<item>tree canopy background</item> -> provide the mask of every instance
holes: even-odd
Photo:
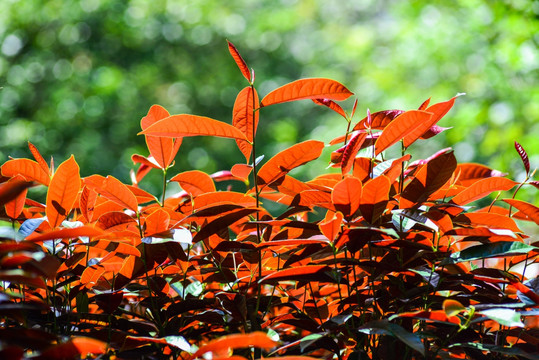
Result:
[[[355,122],[365,116],[367,110],[414,109],[431,96],[433,102],[444,101],[461,92],[466,93],[439,125],[453,128],[428,141],[429,150],[415,144],[416,158],[448,146],[454,147],[458,161],[480,162],[523,179],[524,172],[512,141],[518,140],[528,152],[533,168],[539,164],[539,1],[522,0],[504,1],[473,0],[443,1],[238,0],[234,1],[131,0],[127,1],[80,0],[3,0],[0,4],[0,144],[0,158],[28,156],[27,141],[33,142],[45,156],[54,156],[57,164],[74,153],[83,176],[93,173],[111,174],[125,180],[136,166],[129,160],[132,153],[147,155],[143,137],[136,135],[140,128],[140,120],[154,103],[162,105],[172,114],[191,113],[230,122],[234,97],[246,84],[228,53],[226,38],[234,43],[256,75],[256,85],[261,97],[278,86],[302,77],[328,77],[344,83],[360,99]],[[261,115],[257,152],[268,157],[296,142],[309,138],[327,141],[346,132],[346,122],[328,110],[306,101],[266,108]],[[226,169],[243,158],[232,140],[225,139],[187,138],[176,159],[176,172],[194,168],[210,172]],[[159,186],[151,177],[146,186]],[[319,164],[327,165],[328,155]],[[342,105],[349,110],[352,102]]]

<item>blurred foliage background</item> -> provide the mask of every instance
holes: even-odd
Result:
[[[0,158],[29,156],[27,141],[32,141],[45,157],[54,156],[57,165],[73,153],[80,165],[83,177],[93,173],[110,174],[129,182],[129,170],[136,168],[130,159],[132,153],[147,154],[143,137],[136,135],[140,128],[140,120],[154,103],[162,105],[172,114],[191,113],[230,122],[235,95],[247,85],[228,53],[226,38],[234,43],[256,75],[256,85],[261,97],[280,85],[302,77],[327,77],[343,82],[360,100],[355,122],[364,117],[367,110],[414,109],[431,96],[433,102],[444,101],[461,92],[467,93],[438,125],[454,128],[429,140],[412,146],[415,159],[425,157],[444,147],[453,146],[460,162],[481,162],[521,180],[525,174],[512,142],[517,139],[529,153],[532,167],[539,167],[539,0],[462,0],[458,1],[336,0],[153,0],[108,1],[102,0],[1,0],[0,5]],[[345,132],[346,122],[326,108],[305,101],[278,105],[262,109],[257,152],[268,157],[296,142],[311,138],[327,141]],[[244,159],[231,139],[186,138],[178,155],[173,173],[195,168],[209,172],[227,169]],[[308,177],[320,173],[329,160],[329,150],[322,160],[307,169]],[[151,191],[159,191],[159,174],[152,174],[142,185]],[[351,99],[342,105],[349,110],[353,104]]]

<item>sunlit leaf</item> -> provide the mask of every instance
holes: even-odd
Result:
[[[87,186],[106,198],[114,202],[123,207],[131,210],[137,213],[138,203],[136,197],[128,187],[116,178],[110,175],[105,178],[95,175],[94,176],[85,178],[84,181]]]
[[[329,275],[331,272],[331,268],[326,265],[309,265],[307,266],[298,266],[291,268],[280,270],[266,276],[259,281],[262,283],[271,283],[285,281],[308,281],[329,282],[333,283],[338,281]]]
[[[90,237],[97,236],[103,234],[101,230],[96,228],[92,226],[80,226],[82,227],[68,228],[61,228],[63,229],[49,231],[41,234],[35,234],[31,235],[26,238],[27,241],[35,242],[39,242],[47,240],[58,239],[62,239],[82,237]]]
[[[160,208],[158,208],[149,215],[145,217],[144,222],[145,232],[144,230],[145,236],[149,236],[163,232],[169,229],[170,216],[168,212]]]
[[[181,144],[182,140],[181,138],[167,138],[147,135],[145,136],[148,149],[151,155],[162,169],[166,169],[172,162]],[[162,107],[158,105],[153,105],[146,116],[141,119],[141,127],[143,131],[150,126],[159,121],[170,116],[170,114]]]
[[[14,160],[9,160],[2,165],[1,170],[2,175],[8,177],[12,177],[17,175],[21,175],[28,181],[35,181],[41,184],[48,186],[50,182],[50,177],[48,173],[44,171],[42,167],[36,162],[28,159],[12,159]]]
[[[254,82],[254,75],[252,79],[251,77],[251,73],[246,63],[235,46],[229,41],[227,40],[229,51],[236,63],[240,70],[242,74],[250,83]]]
[[[455,316],[459,314],[461,312],[465,311],[466,309],[460,302],[452,299],[445,299],[442,305],[443,310],[449,318],[450,317]]]
[[[351,138],[349,142],[346,146],[343,153],[341,164],[341,171],[343,175],[347,174],[351,170],[354,163],[354,160],[357,154],[365,140],[367,136],[367,133],[357,133]]]
[[[477,226],[487,226],[494,229],[507,229],[517,233],[521,233],[522,231],[517,225],[514,220],[504,215],[494,213],[482,212],[475,212],[471,213],[465,213],[460,215],[454,219],[455,222],[467,224]],[[539,222],[539,209],[537,209],[538,219]]]
[[[306,99],[325,99],[338,101],[347,99],[349,96],[354,95],[345,86],[338,82],[330,79],[320,78],[310,78],[308,79],[300,79],[280,87],[272,91],[262,99],[261,107],[284,102]]]
[[[215,192],[216,190],[215,185],[212,179],[209,175],[204,172],[197,170],[193,170],[187,171],[178,174],[169,180],[171,181],[178,182],[182,189],[194,196],[209,192]]]
[[[375,147],[375,154],[377,155],[395,143],[406,137],[406,142],[405,147],[409,146],[414,141],[431,126],[433,125],[432,120],[432,113],[416,110],[410,110],[400,115],[385,127],[383,132],[376,142]]]
[[[524,327],[524,323],[521,321],[519,313],[512,309],[504,308],[495,308],[482,310],[479,312],[484,315],[490,319],[495,321],[502,325],[510,327]]]
[[[278,153],[264,164],[258,171],[258,177],[262,183],[269,184],[274,181],[283,176],[292,169],[311,161],[319,157],[325,145],[323,142],[314,140],[308,140],[294,145]]]
[[[385,175],[381,175],[366,182],[363,188],[360,208],[361,214],[367,222],[374,224],[385,211],[389,200],[389,193],[391,186],[389,179]]]
[[[398,116],[405,112],[402,110],[386,110],[377,112],[369,114],[371,121],[369,125],[369,117],[366,117],[359,122],[356,126],[354,126],[353,130],[374,129],[382,130],[391,122]]]
[[[48,189],[46,203],[46,213],[49,224],[53,228],[58,227],[71,211],[77,198],[81,185],[81,181],[79,171],[79,167],[72,155],[68,160],[64,161],[57,169],[52,178]]]
[[[334,241],[337,236],[341,230],[342,221],[343,219],[343,214],[340,212],[336,212],[328,211],[324,220],[318,224],[320,230],[330,241]]]
[[[17,219],[23,210],[27,193],[27,188],[30,184],[25,181],[21,175],[16,175],[3,184],[0,190],[0,204],[5,203],[4,207],[7,215],[12,219]],[[11,200],[5,202],[12,196],[15,197]]]
[[[481,164],[471,163],[462,163],[457,165],[456,173],[460,174],[459,175],[459,183],[465,186],[468,186],[473,183],[481,179],[493,177],[501,177],[507,175],[497,170],[492,169],[486,166]]]
[[[35,145],[28,141],[28,146],[34,158],[43,170],[45,173],[50,174],[50,170],[48,165]]]
[[[243,140],[247,140],[246,136],[238,129],[233,126],[223,122],[206,117],[186,114],[182,114],[171,116],[158,121],[139,133],[140,134],[156,136],[177,138],[177,137],[200,136],[212,136],[238,139]]]
[[[241,90],[235,101],[233,109],[232,124],[244,134],[248,141],[237,139],[236,140],[238,147],[246,159],[246,162],[250,160],[252,148],[252,144],[257,128],[259,120],[259,111],[255,111],[256,107],[258,107],[259,99],[256,90],[252,87],[248,86]]]
[[[254,347],[268,350],[276,346],[277,342],[274,341],[265,333],[258,331],[246,334],[235,334],[223,336],[215,340],[210,341],[209,343],[200,347],[189,359],[194,359],[208,352],[212,352],[217,354],[228,355],[229,349],[235,349],[249,347]]]
[[[325,106],[329,108],[337,113],[346,119],[347,118],[346,114],[340,105],[339,105],[333,101],[328,99],[312,99],[313,102],[318,105]]]
[[[356,212],[360,205],[362,194],[362,184],[360,180],[354,177],[346,177],[336,184],[332,192],[332,201],[336,209],[341,212],[347,217],[351,216]]]
[[[492,178],[486,178],[475,182],[452,198],[452,202],[458,205],[465,205],[471,202],[482,198],[486,196],[495,191],[506,191],[512,188],[519,183],[517,183],[514,181],[506,178],[500,177],[494,177]]]
[[[527,202],[515,199],[504,199],[502,200],[519,210],[523,213],[532,221],[539,225],[539,207],[538,207]]]

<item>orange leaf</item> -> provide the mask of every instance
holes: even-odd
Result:
[[[251,83],[252,83],[254,79],[251,79],[251,74],[248,67],[246,63],[239,53],[237,49],[231,42],[227,40],[229,51],[235,61],[241,72],[244,77]]]
[[[539,225],[539,207],[536,206],[531,204],[524,201],[513,199],[503,199],[503,201],[507,202],[507,203],[516,208],[526,215],[529,219]]]
[[[171,116],[158,121],[139,133],[139,134],[167,137],[207,136],[211,136],[248,140],[243,133],[233,126],[223,122],[206,117],[194,115],[182,114]]]
[[[344,111],[341,106],[334,102],[334,101],[326,99],[313,99],[312,101],[316,104],[318,105],[325,106],[336,112],[344,118],[347,119],[346,113]]]
[[[471,163],[461,163],[463,164],[458,164],[455,173],[459,174],[458,180],[458,184],[465,186],[468,186],[477,181],[481,179],[493,177],[499,177],[507,175],[497,170],[492,169],[486,166],[481,164]]]
[[[265,333],[258,331],[246,334],[234,334],[221,337],[218,339],[211,341],[207,344],[200,347],[189,359],[194,359],[208,352],[212,352],[221,355],[228,355],[229,349],[233,349],[251,347],[262,348],[268,350],[276,346],[277,342],[274,341]]]
[[[178,182],[182,189],[194,196],[200,195],[204,193],[212,192],[216,191],[215,185],[212,178],[204,172],[197,170],[191,170],[178,174],[169,180],[172,181]]]
[[[502,229],[507,229],[519,233],[523,233],[518,227],[513,219],[508,217],[504,215],[494,213],[482,212],[475,212],[473,213],[467,213],[461,214],[453,221],[460,223],[475,225],[488,226],[489,228]],[[539,222],[539,208],[537,214]],[[507,199],[503,201],[506,201],[510,199]]]
[[[87,288],[91,288],[92,286],[96,284],[99,279],[105,272],[105,270],[103,266],[99,265],[95,265],[86,268],[81,275],[80,282],[81,284],[86,286]]]
[[[493,177],[491,178],[486,178],[478,181],[474,183],[467,188],[462,191],[452,198],[452,202],[458,205],[464,205],[484,197],[491,193],[495,191],[505,191],[510,189],[519,183],[506,178],[500,177]]]
[[[341,230],[341,226],[343,218],[343,214],[340,212],[336,212],[328,211],[323,221],[318,224],[320,230],[330,241],[334,241]]]
[[[277,154],[265,163],[258,172],[259,181],[265,184],[269,184],[281,177],[294,168],[313,160],[319,157],[325,145],[323,142],[314,140],[308,140],[294,145],[289,148],[282,151]]]
[[[48,348],[37,357],[42,360],[49,359],[73,359],[78,358],[80,359],[87,358],[88,354],[92,354],[96,355],[105,353],[108,345],[104,342],[92,338],[84,337],[73,337],[67,341],[67,342],[55,345]]]
[[[335,282],[337,281],[326,274],[331,272],[331,268],[326,265],[308,265],[306,266],[294,266],[294,267],[276,271],[266,276],[260,280],[261,283],[287,281],[308,281],[331,282]]]
[[[354,177],[346,177],[338,183],[335,186],[332,192],[332,201],[335,207],[338,211],[342,212],[345,217],[350,217],[356,212],[360,205],[362,194],[362,184],[360,180]]]
[[[346,146],[344,150],[341,162],[341,171],[343,175],[347,174],[351,170],[354,163],[354,160],[357,154],[365,140],[367,136],[367,133],[356,133],[350,140]]]
[[[2,186],[2,190],[4,190],[4,186],[7,189],[17,190],[18,194],[15,198],[5,203],[4,207],[7,215],[12,219],[17,219],[21,213],[24,207],[27,191],[28,183],[26,183],[21,175],[16,175],[10,179]]]
[[[146,217],[144,222],[145,226],[145,236],[149,236],[166,231],[169,227],[170,216],[168,212],[160,208],[159,208],[153,212],[148,216]]]
[[[375,129],[382,130],[398,116],[405,112],[402,110],[386,110],[377,112],[371,114],[371,124],[368,123],[368,117],[366,117],[359,122],[353,129],[354,131],[358,130],[369,129]]]
[[[231,170],[230,170],[232,175],[238,178],[243,180],[244,182],[248,181],[249,174],[251,173],[253,169],[253,165],[241,164],[236,164],[232,166]]]
[[[242,140],[236,139],[236,142],[240,150],[248,162],[251,155],[252,148],[252,144],[256,132],[259,119],[259,111],[255,111],[255,107],[257,107],[259,102],[258,94],[254,88],[249,86],[241,90],[236,99],[234,104],[233,111],[232,124],[242,132],[248,140],[249,142]]]
[[[114,177],[109,175],[105,178],[98,175],[94,175],[83,179],[86,185],[104,197],[122,206],[135,212],[137,212],[138,204],[136,196],[133,193],[127,186]]]
[[[366,182],[363,188],[360,209],[362,215],[368,223],[374,224],[385,211],[389,198],[389,193],[391,186],[390,179],[383,175],[377,177]]]
[[[79,167],[72,155],[68,160],[65,161],[59,166],[50,182],[46,202],[46,215],[49,223],[52,228],[58,227],[71,211],[77,198],[81,183],[79,171]]]
[[[32,154],[37,162],[44,171],[48,174],[50,174],[50,170],[48,165],[47,163],[42,156],[35,145],[28,141],[28,146]]]
[[[339,101],[347,99],[349,96],[354,95],[345,86],[338,82],[330,79],[320,78],[311,78],[309,79],[300,79],[280,87],[272,91],[262,99],[261,107],[284,102],[307,99],[326,99]]]
[[[8,177],[12,177],[17,175],[21,175],[28,181],[35,181],[44,185],[48,186],[50,182],[50,177],[48,173],[44,171],[42,167],[36,162],[28,159],[14,159],[6,162],[2,165],[1,169],[2,175]]]
[[[93,213],[96,202],[97,197],[97,193],[86,186],[84,186],[80,196],[79,203],[79,207],[82,214],[85,218],[87,222],[92,222],[93,218]]]
[[[406,143],[409,145],[425,132],[431,125],[432,114],[424,111],[416,110],[410,110],[398,116],[386,126],[375,144],[376,149],[375,154],[377,155],[392,145],[404,138],[408,137]],[[413,141],[409,142],[411,138]]]
[[[81,237],[91,237],[101,235],[104,233],[99,229],[95,228],[92,226],[80,226],[82,227],[70,228],[65,228],[57,230],[53,230],[45,233],[39,234],[32,234],[25,239],[28,241],[35,242],[39,242],[47,240],[58,239],[74,238]]]
[[[151,155],[162,169],[168,168],[172,162],[181,144],[182,140],[181,138],[175,138],[161,137],[146,135],[146,143]],[[146,116],[141,119],[141,127],[143,131],[150,126],[159,121],[170,116],[170,114],[162,107],[158,105],[153,105]]]
[[[458,94],[455,96],[447,101],[434,104],[425,109],[426,112],[430,112],[433,113],[433,119],[435,125],[441,118],[447,114],[447,113],[453,106],[456,98],[465,94]],[[422,106],[426,103],[426,107],[428,104],[427,100]],[[426,134],[424,133],[423,132],[422,137]],[[425,131],[427,132],[430,130],[428,129]],[[421,108],[419,109],[422,110]]]

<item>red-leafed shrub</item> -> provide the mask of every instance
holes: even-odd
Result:
[[[535,186],[527,154],[520,144],[514,143],[526,170],[526,179],[519,183],[484,165],[458,162],[450,148],[437,151],[429,158],[412,161],[407,149],[420,139],[427,139],[445,130],[436,124],[454,105],[456,98],[430,105],[428,100],[417,109],[373,112],[358,122],[353,121],[356,105],[349,114],[337,102],[354,95],[338,81],[319,78],[295,80],[258,99],[254,74],[231,43],[228,48],[248,84],[236,97],[231,124],[198,115],[172,114],[155,104],[140,123],[150,156],[132,155],[137,168],[129,185],[111,176],[82,176],[73,156],[56,167],[46,162],[37,149],[29,144],[34,159],[10,159],[3,164],[0,197],[3,218],[14,225],[2,228],[0,244],[0,358],[73,359],[82,357],[128,359],[193,359],[211,353],[214,358],[287,358],[362,359],[537,358],[539,339],[537,262],[539,251],[534,239],[520,229],[524,222],[539,224],[539,207],[517,198],[521,186]],[[289,175],[292,170],[320,157],[327,144],[317,140],[306,140],[263,160],[256,151],[256,131],[265,107],[285,102],[307,99],[332,110],[349,124],[345,135],[332,141],[331,168],[306,182]],[[173,166],[184,136],[214,136],[232,139],[246,160],[211,176],[199,170],[177,170]],[[144,191],[144,177],[150,170],[163,173],[163,191],[159,197]],[[45,204],[26,197],[29,187],[47,187]],[[220,181],[236,181],[244,191],[223,190]],[[385,149],[400,147],[401,157],[387,159]],[[171,195],[165,191],[168,182],[177,182],[182,190]],[[280,203],[285,210],[277,214],[266,205]]]

